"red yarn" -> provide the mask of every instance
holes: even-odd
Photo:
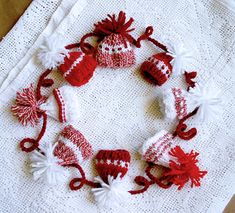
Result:
[[[115,179],[118,175],[120,172],[120,178],[123,178],[127,172],[129,168],[130,159],[131,159],[129,152],[125,150],[100,150],[96,156],[95,161],[96,159],[96,169],[99,175],[103,180],[104,182],[108,183],[108,175],[115,177],[113,178]]]
[[[93,75],[94,72],[97,65],[96,61],[92,56],[88,55],[85,54],[80,51],[76,52],[71,52],[70,51],[69,56],[65,57],[64,62],[62,65],[60,65],[58,69],[60,70],[66,80],[73,86],[81,86],[85,84],[90,80]]]
[[[192,72],[185,72],[185,77],[186,83],[190,86],[188,87],[193,87],[191,88],[195,87],[196,82],[192,80],[195,78],[196,78],[197,74],[198,73],[194,71]]]
[[[178,190],[182,189],[187,182],[191,180],[191,187],[197,186],[196,187],[200,186],[200,179],[204,177],[207,173],[207,171],[200,171],[199,167],[197,166],[198,160],[196,159],[199,154],[199,153],[193,151],[193,149],[190,153],[186,153],[178,146],[175,147],[168,153],[172,156],[176,158],[176,161],[171,160],[169,164],[170,171],[166,173],[162,176],[170,178],[170,182],[178,186]]]
[[[43,120],[43,125],[41,130],[37,138],[37,139],[30,138],[26,138],[24,139],[20,142],[20,146],[21,150],[26,152],[30,152],[38,148],[39,144],[40,141],[44,134],[45,134],[47,122],[47,116],[45,112],[42,114]]]
[[[197,113],[198,109],[197,107],[195,110],[187,115],[179,121],[179,123],[176,128],[175,132],[173,133],[174,137],[178,136],[180,138],[184,140],[189,140],[196,136],[197,132],[197,130],[198,129],[194,128],[189,129],[191,130],[185,131],[187,129],[187,125],[184,122],[191,117]]]

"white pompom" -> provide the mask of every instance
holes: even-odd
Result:
[[[38,58],[42,64],[46,69],[53,69],[55,68],[64,62],[64,58],[68,55],[68,51],[64,46],[64,42],[61,36],[52,36],[45,39],[45,43],[40,47],[38,54]]]
[[[180,44],[174,44],[168,43],[167,46],[168,53],[167,54],[174,58],[171,60],[171,64],[173,68],[172,71],[172,75],[176,76],[179,75],[184,74],[185,70],[186,72],[187,67],[190,63],[191,62],[193,57],[192,58],[192,53],[186,49],[182,43]]]
[[[189,91],[194,102],[196,107],[199,107],[198,111],[195,117],[197,119],[200,121],[205,121],[218,120],[222,114],[223,110],[223,102],[221,98],[221,91],[217,88],[215,86],[213,82],[209,82],[206,84],[196,84],[195,88],[190,88]]]
[[[99,183],[102,186],[99,188],[93,188],[92,191],[98,204],[99,205],[103,207],[110,208],[117,207],[121,202],[126,201],[129,195],[129,194],[122,179],[120,177],[121,174],[119,173],[116,179],[113,178],[113,176],[108,175],[108,184],[103,181],[99,176],[95,178],[95,182]]]
[[[47,184],[51,185],[55,185],[59,183],[63,182],[67,174],[67,172],[64,167],[63,167],[58,164],[62,161],[55,156],[54,156],[53,152],[56,145],[56,143],[53,147],[52,145],[53,144],[49,143],[43,147],[40,148],[41,150],[44,154],[38,151],[34,151],[30,157],[32,170],[34,180],[43,179]]]

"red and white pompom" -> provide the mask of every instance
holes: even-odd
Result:
[[[38,55],[37,55],[39,60],[46,69],[53,69],[57,67],[64,62],[64,58],[68,55],[68,51],[65,47],[65,45],[62,37],[54,35],[53,36],[47,37],[45,40],[44,44],[39,48]]]
[[[125,150],[100,150],[96,156],[95,160],[96,168],[99,176],[95,178],[95,182],[99,183],[101,187],[92,189],[93,195],[94,193],[95,199],[99,205],[109,208],[116,207],[122,202],[126,200],[129,195],[128,191],[123,180],[123,178],[126,174],[129,168],[131,158],[129,152]]]
[[[167,119],[171,119],[172,120],[176,118],[181,119],[187,115],[189,113],[193,111],[196,107],[195,103],[190,94],[186,91],[182,89],[178,88],[173,88],[163,91],[162,95],[162,99],[160,102],[161,110]]]
[[[33,176],[35,180],[42,179],[47,183],[51,185],[54,185],[58,183],[63,182],[67,174],[67,169],[66,171],[64,167],[68,165],[75,164],[82,164],[84,160],[87,160],[91,158],[93,154],[93,150],[91,145],[80,132],[73,127],[74,126],[69,125],[64,128],[59,137],[57,142],[53,146],[50,142],[44,147],[40,147],[41,151],[34,151],[30,158],[32,163],[31,164]]]
[[[90,55],[88,55],[79,50],[80,51],[75,52],[71,52],[65,57],[63,62],[58,68],[59,70],[67,81],[69,83],[73,86],[81,86],[85,84],[91,79],[96,68],[97,64],[96,60]]]
[[[200,186],[200,180],[208,173],[205,171],[201,171],[196,163],[198,163],[197,156],[200,154],[192,150],[190,153],[186,153],[182,150],[180,146],[174,146],[175,143],[173,139],[173,135],[164,130],[162,130],[154,135],[153,137],[149,139],[144,143],[140,152],[144,160],[148,162],[163,166],[170,169],[161,175],[166,178],[170,183],[177,185],[179,190],[183,188],[185,184],[189,181],[191,181],[191,187],[196,186],[196,187]]]
[[[63,123],[66,122],[70,122],[78,119],[80,113],[79,109],[80,107],[78,98],[76,95],[75,91],[69,86],[64,86],[53,90],[53,94],[49,97],[47,101],[40,106],[40,110],[46,111],[46,114],[59,121]]]
[[[30,125],[34,127],[35,126],[39,123],[39,119],[41,114],[43,111],[42,109],[41,111],[40,105],[46,101],[46,99],[47,98],[43,97],[38,100],[37,100],[35,92],[32,83],[29,88],[25,88],[21,91],[23,92],[17,92],[15,104],[11,107],[11,111],[13,112],[13,115],[17,116],[20,123],[24,126]]]

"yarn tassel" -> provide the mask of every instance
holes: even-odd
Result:
[[[169,164],[170,171],[162,175],[165,177],[170,177],[170,182],[178,186],[178,190],[181,190],[188,181],[191,181],[191,187],[195,187],[193,186],[199,187],[201,178],[203,178],[207,173],[207,171],[201,171],[197,165],[198,162],[197,157],[200,154],[192,150],[190,153],[186,153],[178,146],[174,147],[176,148],[170,149],[172,150],[168,153],[175,158],[176,158],[176,161],[171,160]]]

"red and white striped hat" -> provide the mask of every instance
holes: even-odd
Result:
[[[162,99],[160,103],[162,113],[166,116],[167,119],[171,119],[172,120],[176,118],[181,119],[187,115],[189,113],[193,111],[196,107],[194,103],[194,100],[190,94],[186,91],[182,89],[173,87],[175,88],[173,88],[163,91],[162,95]]]
[[[64,62],[57,68],[62,72],[63,76],[71,85],[76,86],[81,86],[85,84],[90,80],[93,75],[94,72],[97,65],[96,61],[91,55],[87,55],[85,54],[81,51],[76,51],[78,52],[69,52],[67,56],[64,58]]]
[[[141,73],[144,79],[151,83],[155,85],[161,86],[162,85],[167,81],[170,76],[172,72],[172,67],[171,62],[173,58],[165,52],[161,52],[163,53],[159,53],[152,56],[141,65]]]
[[[61,165],[76,164],[80,164],[85,160],[91,158],[93,154],[93,150],[91,145],[86,139],[80,131],[76,130],[73,126],[69,125],[67,125],[60,134],[57,144],[54,150],[54,155],[63,161],[59,164]]]
[[[125,150],[100,150],[96,156],[95,159],[95,163],[96,169],[99,175],[103,180],[104,182],[108,183],[108,176],[112,176],[115,180],[120,173],[120,178],[123,178],[127,172],[129,168],[130,160],[131,158],[129,152]]]
[[[165,130],[161,130],[161,131],[157,133],[152,137],[145,141],[140,151],[140,152],[143,157],[143,158],[145,161],[160,165],[167,167],[168,167],[169,163],[169,161],[173,159],[171,155],[169,155],[169,152],[172,148],[174,142],[173,141],[173,135]]]
[[[53,90],[53,94],[49,97],[47,101],[40,106],[40,109],[46,111],[46,114],[63,123],[66,122],[72,121],[78,119],[79,115],[79,102],[75,92],[74,91],[70,86],[64,86]]]
[[[126,41],[128,40],[120,34],[116,34],[114,33],[105,37],[103,40],[98,46],[96,57],[97,61],[100,66],[107,67],[116,68],[125,67],[129,67],[134,64],[135,64],[135,57],[133,49],[131,46],[130,42]]]

